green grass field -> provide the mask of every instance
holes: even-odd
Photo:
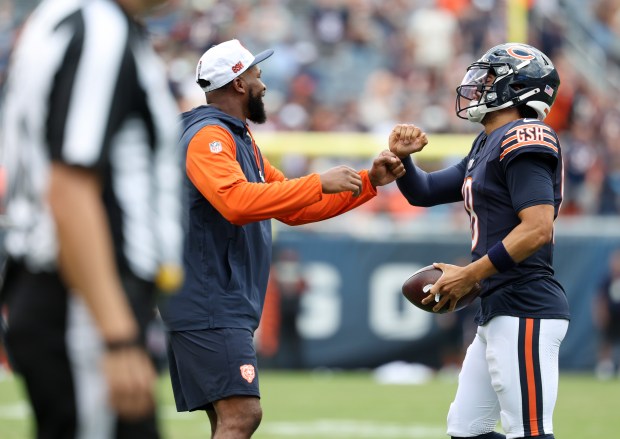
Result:
[[[314,373],[306,372],[299,373],[270,371],[260,373],[264,420],[255,437],[261,439],[303,438],[318,439],[362,438],[383,439],[445,439],[445,417],[456,386],[456,381],[435,379],[423,385],[385,385],[376,383],[369,372]],[[559,399],[555,415],[555,436],[559,439],[587,439],[619,437],[620,425],[620,380],[601,382],[589,375],[561,374]],[[0,439],[30,439],[30,412],[22,396],[20,383],[10,376],[0,380]],[[204,413],[176,413],[168,380],[163,377],[160,383],[161,419],[166,439],[201,439],[209,437],[209,425]]]

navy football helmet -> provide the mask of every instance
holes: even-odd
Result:
[[[458,117],[479,123],[487,113],[507,108],[525,105],[534,110],[537,118],[542,121],[547,115],[557,95],[560,83],[559,76],[553,64],[545,54],[531,46],[519,43],[506,43],[494,47],[485,53],[478,61],[471,64],[457,91],[456,104],[456,113]]]

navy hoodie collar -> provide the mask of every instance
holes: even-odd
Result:
[[[215,107],[207,105],[202,105],[186,112],[182,114],[183,130],[184,133],[191,127],[196,124],[204,121],[207,119],[216,119],[224,123],[228,127],[229,127],[234,134],[244,135],[247,131],[247,127],[243,121],[224,112]]]

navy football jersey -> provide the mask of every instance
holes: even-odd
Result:
[[[543,204],[554,204],[556,218],[562,199],[562,160],[560,146],[556,133],[547,125],[536,119],[519,119],[495,130],[487,136],[484,132],[477,137],[466,160],[466,167],[462,190],[463,201],[469,215],[472,234],[472,262],[486,255],[490,247],[504,238],[520,223],[518,212],[527,207]],[[569,311],[565,293],[561,285],[555,280],[552,266],[554,245],[551,241],[511,269],[494,275],[484,280],[481,308],[476,318],[477,323],[483,324],[496,315],[508,315],[522,317],[551,318],[569,318]],[[539,191],[533,182],[520,180],[518,173],[509,174],[508,169],[512,166],[515,171],[518,162],[531,167],[537,164],[551,173],[553,192],[548,186]]]

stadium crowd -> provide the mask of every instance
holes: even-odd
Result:
[[[341,131],[387,133],[395,123],[408,122],[424,127],[432,140],[432,133],[470,133],[478,128],[454,115],[455,84],[459,83],[467,67],[483,49],[507,40],[506,2],[501,0],[318,0],[170,0],[182,7],[161,9],[147,24],[168,67],[170,82],[182,111],[203,103],[204,97],[194,81],[196,61],[207,48],[220,41],[238,37],[253,52],[273,47],[275,54],[263,68],[263,79],[269,89],[265,98],[269,117],[268,122],[254,130],[283,131]],[[549,55],[556,65],[562,80],[559,97],[547,121],[560,135],[564,153],[566,185],[562,215],[611,215],[620,213],[620,90],[605,81],[607,67],[620,64],[620,2],[612,0],[591,0],[579,3],[578,14],[573,10],[575,2],[567,0],[543,1],[529,0],[529,42]],[[564,35],[572,29],[574,16],[591,21],[591,42],[603,53],[606,65],[592,66],[590,76],[577,67]],[[0,17],[14,17],[0,20],[0,73],[4,70],[13,38],[17,35],[18,24],[35,0],[8,0],[0,4]],[[281,163],[288,176],[302,175],[320,165],[296,156]]]

